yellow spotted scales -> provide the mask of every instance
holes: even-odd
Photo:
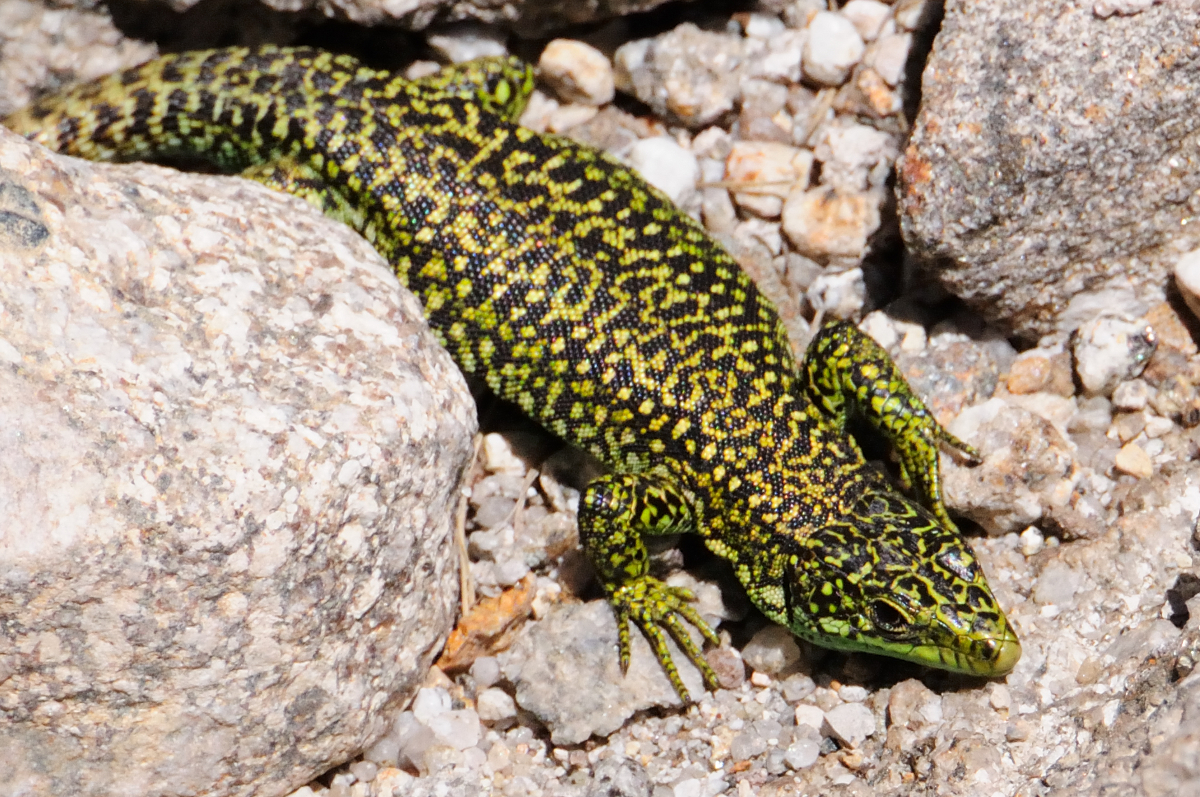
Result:
[[[412,82],[318,50],[264,47],[176,54],[43,100],[6,120],[6,125],[55,150],[94,159],[126,160],[186,152],[304,198],[365,234],[422,301],[430,324],[464,371],[475,374],[562,438],[594,454],[609,470],[587,486],[579,506],[580,536],[618,618],[621,663],[629,664],[629,620],[644,631],[681,698],[688,697],[665,643],[670,633],[713,688],[716,679],[684,622],[716,644],[716,636],[690,604],[692,595],[649,576],[644,535],[693,531],[730,563],[752,599],[769,617],[819,646],[879,653],[959,672],[1002,676],[1016,664],[1021,648],[967,544],[947,516],[940,495],[937,449],[943,443],[975,455],[938,425],[883,350],[847,323],[823,326],[798,369],[775,311],[730,257],[698,225],[632,171],[602,152],[563,138],[534,133],[514,123],[532,87],[532,71],[515,59],[482,61]],[[904,496],[869,466],[845,427],[847,416],[861,417],[885,436],[900,455],[901,471],[923,503]]]

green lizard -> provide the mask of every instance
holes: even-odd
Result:
[[[604,153],[560,137],[537,134],[514,123],[532,87],[532,70],[515,60],[494,58],[414,82],[317,50],[265,47],[175,54],[45,99],[6,120],[7,126],[53,149],[93,159],[126,160],[187,152],[301,197],[357,228],[392,264],[400,280],[420,297],[432,327],[464,371],[476,375],[560,437],[596,455],[608,472],[587,485],[579,505],[580,536],[618,619],[621,664],[628,666],[630,620],[646,635],[681,699],[689,700],[665,641],[669,633],[714,689],[717,681],[687,623],[716,645],[716,635],[690,604],[693,595],[649,576],[645,535],[699,533],[709,549],[728,560],[753,601],[768,617],[820,646],[882,654],[954,671],[997,677],[1011,671],[1022,651],[969,546],[945,512],[940,493],[938,448],[942,443],[976,456],[937,423],[881,348],[847,322],[825,325],[814,337],[802,367],[795,364],[776,312],[727,253],[634,172]],[[849,415],[863,418],[891,442],[920,503],[905,496],[870,468],[845,426]]]

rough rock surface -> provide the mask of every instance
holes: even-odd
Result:
[[[942,284],[990,318],[1028,339],[1078,326],[1098,304],[1118,304],[1136,317],[1161,298],[1178,257],[1200,245],[1200,227],[1188,223],[1200,210],[1200,173],[1195,154],[1200,144],[1200,118],[1194,113],[1194,99],[1200,91],[1200,56],[1195,37],[1200,25],[1200,6],[1188,0],[1168,0],[1130,16],[1099,17],[1090,4],[1062,0],[1013,0],[985,3],[948,0],[943,25],[924,73],[922,109],[899,171],[902,221],[910,245],[933,265]]]
[[[667,0],[587,0],[583,2],[563,3],[551,0],[387,0],[261,0],[267,7],[284,13],[307,12],[315,16],[345,20],[361,25],[398,25],[417,30],[427,28],[432,24],[471,20],[510,27],[530,36],[576,24],[597,21],[650,10]],[[186,11],[199,4],[201,0],[156,0],[178,12]],[[91,7],[95,0],[66,0],[70,4]]]
[[[419,306],[364,241],[298,202],[251,185],[210,177],[189,177],[151,166],[105,167],[51,155],[0,129],[0,479],[0,767],[5,795],[273,795],[285,793],[355,753],[384,731],[383,709],[405,701],[422,679],[453,618],[458,573],[451,547],[458,480],[470,455],[475,414],[464,381],[423,323]]]

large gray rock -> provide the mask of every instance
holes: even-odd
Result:
[[[1194,158],[1200,143],[1200,117],[1195,112],[1195,98],[1200,92],[1200,55],[1194,40],[1200,25],[1200,5],[1180,0],[1148,5],[1139,13],[1104,17],[1094,3],[1065,0],[1001,0],[985,3],[948,0],[944,22],[924,74],[922,108],[900,168],[899,199],[909,245],[932,263],[942,284],[987,316],[1028,339],[1074,328],[1105,305],[1139,316],[1162,297],[1176,260],[1200,245],[1200,225],[1190,223],[1200,210],[1200,173]]]
[[[396,708],[419,684],[451,623],[457,591],[457,563],[450,546],[459,477],[470,455],[475,416],[463,379],[422,321],[420,308],[363,240],[291,198],[223,178],[187,176],[150,166],[107,167],[51,155],[0,129],[0,643],[0,769],[4,795],[274,795],[286,793],[360,750],[385,731],[384,709]]]

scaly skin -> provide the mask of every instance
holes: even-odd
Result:
[[[975,455],[938,425],[883,350],[847,323],[827,324],[814,338],[802,369],[793,360],[777,314],[736,264],[698,225],[632,171],[601,152],[565,139],[531,132],[514,124],[532,85],[532,71],[515,60],[488,60],[413,83],[318,50],[265,48],[176,54],[43,100],[6,120],[6,125],[55,150],[94,159],[125,160],[187,152],[301,197],[360,230],[391,263],[401,281],[420,297],[431,325],[464,371],[475,374],[558,435],[600,458],[609,472],[587,485],[579,510],[580,535],[619,620],[621,664],[629,659],[628,620],[645,632],[682,700],[689,699],[666,646],[666,633],[676,639],[713,688],[715,679],[685,623],[716,644],[716,635],[690,605],[691,595],[649,576],[644,535],[691,531],[731,564],[752,599],[767,615],[819,646],[884,654],[954,671],[997,677],[1012,670],[1021,646],[941,500],[937,448],[944,443]],[[865,418],[891,442],[923,505],[901,494],[867,465],[844,423],[850,413]]]

